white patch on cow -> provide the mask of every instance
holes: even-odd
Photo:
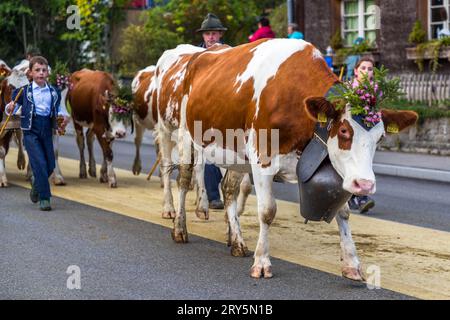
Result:
[[[149,72],[154,72],[157,66],[151,65],[149,66],[148,66],[144,69],[140,70],[134,78],[131,85],[133,95],[138,89],[140,84],[140,80],[139,80],[142,73]]]
[[[175,80],[173,88],[174,93],[175,92],[180,84],[183,82],[185,75],[188,62],[187,62],[182,65],[177,73],[173,74],[171,78],[168,80]]]
[[[202,54],[221,54],[228,51],[232,49],[232,47],[228,47],[223,49],[212,51],[206,51]]]
[[[357,180],[366,180],[375,183],[375,177],[372,166],[374,156],[376,149],[376,145],[379,140],[384,134],[384,123],[381,121],[368,131],[363,128],[353,119],[347,105],[345,114],[340,120],[347,120],[350,124],[353,130],[353,138],[350,150],[343,150],[339,148],[338,141],[338,136],[328,139],[327,143],[330,160],[334,168],[343,179],[343,188],[351,193],[356,193],[352,186],[353,182]],[[372,191],[375,192],[375,184]]]
[[[155,74],[154,85],[157,89],[157,96],[158,110],[160,107],[160,100],[162,85],[165,75],[171,67],[175,64],[181,59],[182,55],[189,54],[193,54],[197,52],[201,52],[207,50],[204,48],[198,47],[191,45],[184,44],[182,45],[178,45],[175,49],[167,50],[162,55],[157,62]]]
[[[7,78],[8,84],[13,86],[15,88],[19,88],[24,86],[28,84],[29,82],[27,77],[27,73],[29,68],[29,64],[28,60],[22,60],[22,62],[18,65],[13,68],[11,73]]]
[[[93,128],[93,123],[89,123],[85,121],[74,120],[75,122],[76,123],[81,126],[84,127],[86,127],[90,129]]]
[[[253,98],[256,102],[255,120],[257,118],[259,111],[260,96],[270,78],[274,77],[282,63],[286,61],[291,56],[296,52],[304,50],[304,49],[311,44],[302,40],[296,41],[292,41],[289,39],[274,39],[261,43],[250,51],[253,52],[253,56],[244,72],[236,77],[235,85],[240,84],[236,91],[239,92],[243,84],[252,78],[254,81],[254,91]]]
[[[0,59],[0,66],[2,66],[9,71],[11,71],[11,69],[6,63],[6,62]]]
[[[312,53],[313,59],[323,59],[323,56],[321,52],[316,48],[315,47]]]
[[[112,108],[109,108],[109,112],[108,116],[111,129],[111,133],[113,137],[118,138],[124,138],[126,134],[128,123],[127,121],[119,120],[113,117]]]
[[[8,185],[7,176],[6,177],[5,166],[5,160],[4,162],[5,156],[5,151],[3,147],[0,147],[0,185],[1,187],[6,186]]]

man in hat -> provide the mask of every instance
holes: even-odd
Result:
[[[222,24],[219,18],[215,15],[209,12],[206,17],[201,24],[201,28],[197,30],[198,33],[202,33],[203,42],[202,42],[199,47],[208,48],[212,46],[217,43],[222,43],[221,39],[224,33],[227,29]]]
[[[227,29],[222,24],[219,18],[215,15],[209,12],[201,24],[201,28],[196,31],[202,34],[203,42],[199,46],[207,49],[218,43],[222,44],[221,37],[222,39],[223,34]],[[220,169],[216,166],[206,162],[204,175],[205,181],[205,186],[208,198],[210,209],[223,209],[224,205],[220,197],[219,187],[222,177]]]

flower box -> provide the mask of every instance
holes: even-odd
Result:
[[[421,58],[424,59],[433,59],[433,50],[430,48],[426,48],[423,53],[423,58],[419,53],[417,47],[412,47],[410,48],[406,48],[406,55],[408,60],[416,60]],[[439,54],[439,58],[443,59],[447,59],[450,60],[450,46],[445,46],[440,49]]]

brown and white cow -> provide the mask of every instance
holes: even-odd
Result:
[[[96,70],[83,69],[72,74],[70,79],[71,87],[67,96],[71,107],[72,117],[76,134],[77,143],[80,153],[80,178],[87,178],[86,167],[84,155],[84,136],[83,127],[87,127],[86,138],[89,156],[89,175],[96,178],[96,171],[95,160],[93,152],[93,142],[96,136],[103,151],[103,162],[100,173],[100,182],[104,183],[108,182],[109,186],[114,188],[118,186],[112,163],[113,157],[112,144],[115,138],[121,138],[125,137],[127,128],[130,122],[123,119],[115,119],[111,105],[117,92],[117,88],[113,77],[108,73]]]
[[[18,117],[13,117],[0,137],[0,187],[8,187],[8,182],[6,174],[5,162],[5,158],[9,150],[11,140],[14,136],[15,141],[18,146],[18,153],[17,166],[19,170],[23,170],[25,167],[25,158],[23,150],[22,136],[22,132],[20,129],[20,119]],[[0,60],[0,75],[1,79],[0,84],[0,127],[2,127],[7,118],[5,111],[5,105],[11,101],[12,92],[14,88],[23,84],[19,81],[14,81],[11,77],[12,70],[7,65],[4,61]]]
[[[152,80],[154,76],[154,71],[156,67],[152,65],[140,70],[133,80],[132,83],[132,91],[134,98],[134,110],[133,117],[135,125],[135,141],[136,153],[132,168],[133,174],[138,175],[141,171],[142,167],[140,155],[140,148],[142,143],[143,135],[145,130],[154,130],[156,122],[156,112],[154,115],[151,108],[151,97],[153,89],[152,84]],[[156,150],[158,154],[157,142],[155,143]]]
[[[396,124],[401,130],[415,123],[418,114],[410,111],[396,111],[382,110],[383,120],[370,130],[363,129],[351,116],[351,105],[339,110],[324,98],[331,88],[338,83],[337,77],[330,71],[318,50],[308,42],[288,39],[265,39],[232,48],[225,46],[217,46],[207,50],[188,45],[181,45],[164,53],[157,63],[156,74],[157,95],[155,101],[158,112],[158,132],[161,145],[163,162],[170,162],[170,135],[176,131],[181,175],[179,199],[172,236],[176,242],[188,242],[188,235],[186,227],[185,199],[193,167],[193,160],[197,163],[204,158],[230,170],[223,186],[230,233],[229,240],[233,255],[240,256],[245,255],[246,247],[240,228],[236,201],[239,189],[239,182],[243,174],[237,171],[252,173],[257,197],[260,231],[251,272],[252,277],[273,277],[269,254],[268,230],[276,215],[276,204],[272,189],[273,177],[277,176],[291,183],[297,183],[296,165],[303,150],[312,137],[319,112],[332,120],[326,145],[332,165],[343,179],[343,188],[353,194],[371,194],[375,192],[375,176],[371,167],[377,143],[385,133],[385,125]],[[336,218],[340,232],[343,263],[342,275],[355,280],[363,280],[363,275],[348,223],[349,209],[346,204],[339,212]],[[227,137],[227,129],[233,134],[226,142],[219,137]],[[192,145],[198,153],[197,160],[193,158]]]

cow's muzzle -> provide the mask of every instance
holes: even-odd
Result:
[[[125,137],[126,135],[126,131],[118,130],[117,130],[114,135],[115,137],[116,138],[120,139]]]
[[[373,194],[375,190],[375,182],[370,180],[362,179],[354,179],[351,186],[351,191],[353,194],[360,195],[366,195]]]

